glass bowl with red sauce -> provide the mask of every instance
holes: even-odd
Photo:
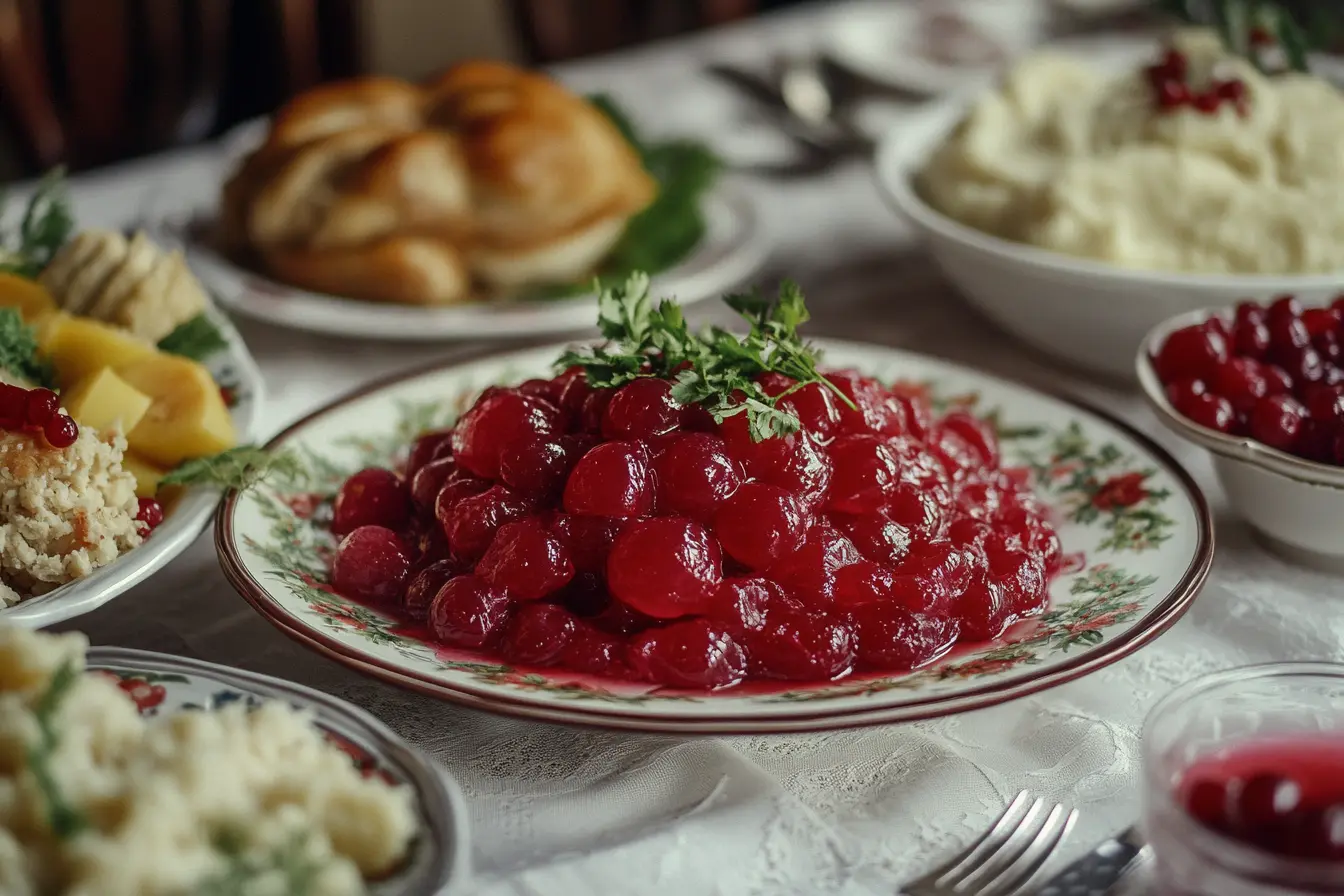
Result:
[[[1156,857],[1160,896],[1291,896],[1344,893],[1344,665],[1321,663],[1284,663],[1235,669],[1206,676],[1182,686],[1162,700],[1149,715],[1143,733],[1143,828]]]

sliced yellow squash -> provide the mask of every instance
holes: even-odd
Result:
[[[49,291],[38,282],[9,273],[0,273],[0,308],[13,308],[19,311],[20,315],[26,323],[33,324],[38,318],[56,311],[57,307],[55,300]]]
[[[150,396],[153,401],[148,411],[127,435],[129,447],[142,458],[167,468],[175,467],[186,459],[212,455],[234,446],[236,437],[231,417],[218,387],[208,371],[202,365],[185,358],[159,353],[116,367],[116,373],[134,388]]]
[[[119,368],[135,361],[154,357],[159,353],[153,345],[107,324],[64,314],[56,314],[44,322],[38,335],[39,351],[49,359],[55,368],[58,382],[64,390],[105,367]]]
[[[77,423],[99,430],[105,430],[119,424],[123,432],[129,432],[137,425],[153,403],[151,397],[131,386],[110,367],[104,367],[74,383],[60,395],[62,404]]]
[[[122,464],[124,470],[131,473],[136,479],[136,497],[155,498],[159,490],[159,482],[166,474],[166,470],[140,457],[129,450],[123,457]]]

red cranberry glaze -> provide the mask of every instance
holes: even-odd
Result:
[[[1337,299],[1330,306],[1306,308],[1293,296],[1280,296],[1267,306],[1248,301],[1238,304],[1229,319],[1217,318],[1178,330],[1169,335],[1151,361],[1174,410],[1201,426],[1232,435],[1247,436],[1275,449],[1313,461],[1344,466],[1344,398],[1344,300]]]
[[[703,407],[677,404],[667,381],[650,377],[615,389],[593,388],[577,368],[551,379],[486,390],[454,429],[429,432],[414,442],[402,473],[369,469],[352,476],[338,493],[332,529],[345,537],[335,554],[331,583],[350,597],[393,607],[449,648],[490,652],[507,662],[684,689],[722,689],[747,680],[822,681],[851,674],[903,672],[939,658],[957,641],[993,640],[1009,625],[1044,608],[1048,580],[1062,565],[1062,548],[1045,509],[1027,489],[1023,471],[1004,469],[994,426],[961,409],[938,418],[923,388],[892,386],[847,370],[828,375],[836,390],[767,372],[756,381],[799,419],[801,431],[756,441],[743,413],[716,423]],[[1267,361],[1238,362],[1217,379],[1236,339],[1233,329],[1203,331],[1167,361],[1181,382],[1172,394],[1223,402],[1232,421],[1238,414],[1209,384],[1238,383],[1243,406],[1283,393]],[[1304,411],[1333,421],[1344,404],[1322,391]],[[1269,331],[1272,315],[1260,309],[1246,320]]]
[[[59,401],[55,393],[43,388],[25,389],[10,384],[0,383],[0,429],[13,432],[27,432],[41,436],[50,448],[63,449],[75,444],[80,429],[73,419],[60,411]]]

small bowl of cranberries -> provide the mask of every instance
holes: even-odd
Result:
[[[1344,296],[1324,305],[1309,306],[1286,294],[1264,304],[1245,300],[1234,307],[1181,314],[1154,328],[1145,339],[1137,359],[1137,374],[1146,397],[1168,428],[1211,452],[1214,467],[1232,505],[1271,546],[1295,561],[1344,573],[1344,532],[1339,521],[1344,518]]]
[[[1290,896],[1344,893],[1344,728],[1339,695],[1344,686],[1344,665],[1321,663],[1280,663],[1225,670],[1186,683],[1161,700],[1148,716],[1143,729],[1143,831],[1155,854],[1158,891],[1203,896]]]

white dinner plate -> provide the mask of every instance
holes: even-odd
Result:
[[[151,576],[192,544],[207,525],[219,501],[220,493],[215,488],[193,487],[184,493],[159,527],[139,546],[83,578],[41,596],[27,599],[14,606],[0,610],[0,623],[11,623],[33,628],[45,627],[94,610]],[[232,392],[234,402],[230,410],[240,445],[256,437],[259,412],[264,400],[262,375],[239,333],[218,309],[210,308],[208,313],[227,340],[228,347],[203,361],[218,383]]]
[[[1163,449],[1131,427],[1100,412],[932,358],[882,347],[820,340],[828,365],[855,368],[884,380],[924,383],[936,400],[997,416],[1006,464],[1027,468],[1040,498],[1053,508],[1066,558],[1065,570],[1053,581],[1046,613],[1015,626],[998,641],[966,645],[911,674],[859,674],[829,682],[765,684],[754,682],[712,693],[675,691],[645,683],[596,679],[553,668],[522,668],[491,655],[443,647],[428,640],[422,627],[333,592],[326,572],[334,544],[324,509],[344,478],[365,466],[392,465],[417,432],[450,423],[484,387],[547,374],[560,349],[556,346],[420,371],[358,390],[292,425],[270,444],[296,449],[309,466],[308,484],[298,492],[261,487],[228,498],[217,521],[216,543],[227,578],[259,613],[293,639],[347,666],[406,688],[476,708],[526,718],[642,731],[703,734],[790,732],[909,721],[990,706],[1072,680],[1136,651],[1171,626],[1195,598],[1212,562],[1212,531],[1208,507],[1194,483]]]

